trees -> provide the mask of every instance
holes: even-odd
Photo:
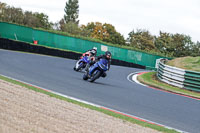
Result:
[[[198,40],[196,44],[195,42],[191,47],[191,56],[200,56],[200,42]]]
[[[178,57],[191,56],[200,56],[200,45],[198,41],[197,42],[197,43],[192,42],[191,37],[187,35],[181,34],[177,34],[179,33],[174,34],[163,32],[160,31],[160,32],[159,36],[155,38],[155,45],[161,53],[162,53],[166,56]]]
[[[165,54],[166,55],[173,56],[173,52],[172,54],[173,49],[172,46],[173,46],[172,42],[172,38],[170,33],[162,32],[160,30],[160,32],[159,36],[155,38],[155,45],[156,47],[160,52]]]
[[[2,12],[2,9],[5,9],[7,5],[6,3],[1,3],[0,1],[0,12]]]
[[[21,24],[23,23],[24,15],[23,17],[23,12],[21,8],[17,8],[11,7],[12,8],[8,8],[6,12],[8,13],[6,13],[8,16],[7,15],[8,19],[7,17],[8,21],[10,19],[11,22]]]
[[[97,22],[95,23],[91,22],[93,23],[88,23],[88,28],[91,32],[90,37],[101,40],[108,38],[109,35],[106,29],[102,24],[103,23]]]
[[[36,27],[40,27],[46,29],[50,29],[51,28],[53,24],[49,22],[48,16],[43,13],[39,13],[37,12],[32,15],[37,18],[35,19],[37,20],[34,26]]]
[[[103,23],[103,27],[107,30],[108,36],[108,37],[103,39],[103,41],[115,44],[125,45],[125,40],[123,36],[118,32],[116,30],[114,26],[110,24],[105,23],[104,25]]]
[[[0,20],[3,21],[8,22],[15,23],[23,25],[28,25],[26,26],[41,28],[48,29],[52,28],[52,24],[53,25],[48,19],[48,16],[43,13],[37,13],[39,12],[33,13],[29,11],[25,11],[25,13],[21,8],[17,8],[8,6],[4,3],[1,3],[0,1]]]
[[[79,35],[81,30],[79,28],[78,23],[79,25],[79,20],[77,20],[79,15],[79,9],[78,0],[68,0],[68,2],[66,2],[66,5],[64,9],[65,13],[64,18],[59,21],[59,27],[60,25],[59,29],[62,31],[67,32],[74,35]]]
[[[105,28],[104,26],[103,28],[103,24],[99,22],[95,22],[95,23],[93,22],[91,22],[86,25],[87,26],[83,25],[81,26],[81,30],[83,35],[88,36],[92,38],[99,39],[99,40],[103,40],[103,39],[108,37],[108,34],[106,29]]]
[[[65,10],[64,8],[65,13],[64,17],[65,23],[73,22],[74,23],[79,24],[79,20],[77,20],[79,15],[79,9],[78,0],[70,0],[67,2],[66,3]]]
[[[17,23],[21,24],[23,21],[23,16],[24,18],[23,13],[23,12],[21,8],[16,8],[8,6],[4,3],[1,3],[0,1],[0,20],[3,21],[15,23]]]
[[[5,11],[7,7],[7,4],[5,3],[1,3],[0,1],[0,20],[3,21],[4,21]]]
[[[116,31],[114,26],[110,24],[105,23],[103,24],[99,22],[91,22],[86,25],[87,26],[83,25],[81,27],[82,35],[89,37],[90,37],[101,40],[105,42],[111,43],[114,44],[118,44],[123,45],[125,44],[125,40],[123,36],[118,32]]]
[[[191,40],[191,38],[192,37],[181,34],[175,33],[177,34],[173,34],[162,32],[160,30],[160,34],[157,38],[156,36],[155,44],[157,48],[158,48],[160,52],[166,54],[164,55],[168,55],[176,57],[180,57],[185,56],[192,55],[191,50],[192,52],[192,47],[194,47],[194,43]]]
[[[69,23],[64,24],[62,28],[64,28],[62,30],[69,33],[73,35],[80,35],[80,31],[81,33],[80,29],[76,23],[72,22],[67,22]]]
[[[36,23],[37,19],[33,14],[31,11],[25,11],[24,13],[24,17],[23,24],[28,26],[31,27],[35,26],[35,21]]]
[[[175,57],[179,57],[188,56],[190,52],[189,53],[190,48],[193,44],[192,40],[191,42],[191,37],[181,34],[177,34],[179,33],[175,34],[172,34],[172,44],[173,54]]]
[[[158,49],[155,47],[154,40],[154,36],[151,35],[149,31],[140,29],[137,29],[135,33],[134,29],[133,31],[129,33],[129,39],[128,37],[129,45],[138,49],[149,51],[147,50],[154,50],[154,51]]]

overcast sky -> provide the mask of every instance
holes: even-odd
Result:
[[[79,16],[80,24],[85,24],[85,25],[89,22],[95,22],[108,23],[113,25],[119,33],[120,32],[126,39],[129,33],[134,29],[147,29],[153,35],[158,35],[160,31],[171,33],[176,33],[188,35],[192,37],[192,41],[196,42],[197,40],[200,41],[200,0],[79,0]],[[4,2],[11,6],[19,7],[25,10],[36,12],[42,12],[49,16],[49,20],[53,22],[58,22],[64,15],[64,10],[65,4],[67,0],[1,0],[1,2]]]

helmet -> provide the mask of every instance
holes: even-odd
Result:
[[[97,47],[93,47],[94,50],[97,50]]]
[[[91,52],[92,55],[96,55],[97,51],[96,49],[92,49]]]
[[[111,59],[111,55],[112,56],[110,51],[106,51],[105,54],[105,55],[107,59]]]

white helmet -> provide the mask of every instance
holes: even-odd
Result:
[[[93,55],[96,55],[97,51],[96,49],[92,49],[91,52]]]
[[[93,49],[97,51],[97,47],[93,47]]]

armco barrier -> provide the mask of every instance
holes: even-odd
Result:
[[[161,59],[158,65],[157,73],[157,77],[162,81],[177,87],[186,89],[195,91],[200,92],[200,72],[190,71],[189,71],[182,69],[170,66],[165,64],[166,59]]]
[[[96,47],[98,52],[97,55],[102,54],[107,50],[111,51],[112,55],[112,58],[118,60],[140,65],[142,66],[146,66],[146,68],[150,69],[154,69],[155,67],[156,59],[162,58],[166,58],[164,57],[163,57],[146,53],[132,50],[125,49],[117,47],[110,46],[106,44],[90,41],[77,38],[68,36],[61,35],[45,31],[35,29],[19,25],[2,22],[0,22],[0,37],[10,39],[17,40],[25,42],[32,43],[37,40],[37,44],[50,47],[53,48],[57,48],[65,50],[73,51],[77,52],[82,53],[94,47]]]
[[[77,60],[83,54],[70,51],[65,51],[57,49],[50,48],[43,46],[36,45],[30,44],[23,42],[10,40],[8,39],[0,38],[0,49],[5,49],[18,51],[22,51],[26,52],[42,54],[54,56],[66,58],[73,59]],[[145,69],[145,66],[140,65],[128,62],[115,59],[112,59],[111,64],[114,65],[124,66],[129,67],[133,67],[138,68]]]

